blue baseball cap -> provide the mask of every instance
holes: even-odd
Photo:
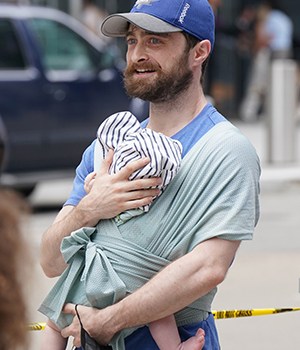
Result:
[[[108,16],[102,23],[101,30],[104,35],[112,37],[119,37],[126,36],[129,24],[129,22],[147,31],[155,33],[163,33],[184,31],[194,36],[200,40],[209,40],[213,48],[215,37],[215,20],[213,11],[208,0],[137,0],[130,13],[119,13]]]

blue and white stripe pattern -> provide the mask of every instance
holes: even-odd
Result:
[[[98,130],[97,135],[101,147],[103,159],[105,157],[110,148],[114,150],[114,156],[110,170],[110,174],[117,173],[130,162],[146,157],[150,158],[150,163],[143,168],[136,171],[130,176],[130,180],[139,178],[162,177],[162,183],[159,187],[162,191],[170,182],[175,176],[179,170],[181,163],[182,146],[180,142],[164,135],[146,128],[141,128],[140,124],[134,115],[129,112],[121,112],[110,116],[101,124]],[[143,208],[144,212],[149,210],[149,206]]]

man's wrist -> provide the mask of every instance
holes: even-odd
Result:
[[[95,218],[93,211],[89,205],[88,201],[87,200],[85,196],[74,209],[73,214],[74,219],[80,223],[80,227],[82,227],[95,226],[99,220],[99,218]]]
[[[126,326],[123,321],[122,317],[118,310],[119,310],[119,303],[112,305],[107,307],[103,309],[94,309],[93,319],[92,324],[97,326],[93,328],[90,334],[93,337],[101,344],[108,344],[111,340],[117,333],[126,328]],[[101,329],[101,335],[99,338],[99,329]]]
[[[122,310],[122,300],[118,303],[108,307],[107,309],[108,313],[108,321],[107,319],[109,329],[111,329],[113,334],[115,334],[126,328],[128,328],[127,325],[125,315],[123,311]]]

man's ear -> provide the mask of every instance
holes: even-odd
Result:
[[[198,65],[203,63],[207,59],[210,54],[211,50],[211,44],[209,40],[203,40],[199,42],[198,42],[193,49],[194,53],[194,64]]]

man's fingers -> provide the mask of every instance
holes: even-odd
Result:
[[[71,336],[72,334],[72,337],[74,332],[72,332],[72,326],[69,326],[65,327],[65,328],[61,330],[61,334],[63,338],[67,338]]]
[[[77,348],[81,345],[80,342],[80,328],[79,321],[77,317],[74,317],[72,323],[68,326],[65,328],[61,330],[61,333],[62,337],[67,338],[71,336],[74,338],[73,343]],[[63,313],[70,314],[74,316],[76,316],[75,304],[69,303],[65,305],[63,309]]]
[[[150,160],[147,156],[146,158],[142,158],[138,160],[130,162],[122,169],[120,171],[118,174],[119,178],[121,179],[125,179],[127,180],[130,176],[132,174],[136,171],[146,166],[150,161]]]
[[[66,303],[68,304],[65,304],[62,311],[64,312],[62,313],[71,314],[75,316],[76,315],[75,304],[70,303]]]
[[[154,178],[139,179],[133,180],[128,183],[128,190],[131,191],[141,190],[146,189],[144,190],[151,189],[155,189],[160,185],[162,184],[162,179],[157,177],[152,177]]]
[[[127,202],[128,209],[125,210],[135,209],[149,205],[153,202],[153,197],[143,197],[145,198],[137,199],[133,200],[129,202]]]
[[[147,201],[151,199],[153,200],[153,198],[158,196],[160,194],[160,190],[158,189],[148,189],[146,190],[132,191],[127,194],[126,193],[126,198],[128,201],[139,200],[145,198],[146,202]]]

